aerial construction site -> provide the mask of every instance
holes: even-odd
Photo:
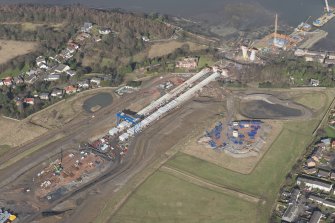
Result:
[[[16,203],[9,203],[5,201],[0,201],[5,207],[15,207],[19,213],[19,217],[28,221],[38,216],[42,213],[47,213],[53,205],[60,203],[86,186],[96,183],[98,179],[103,179],[116,172],[126,164],[129,158],[128,153],[137,153],[131,145],[134,137],[143,132],[154,123],[177,110],[201,91],[206,86],[218,79],[227,77],[227,71],[224,69],[218,69],[206,68],[194,75],[182,75],[177,79],[180,81],[173,81],[176,77],[160,80],[159,88],[164,88],[165,94],[152,101],[148,105],[137,112],[132,111],[129,109],[123,109],[116,112],[113,119],[117,122],[110,122],[110,128],[103,134],[96,136],[90,136],[88,141],[77,144],[69,143],[73,146],[66,146],[66,144],[55,148],[52,154],[47,153],[31,163],[31,167],[23,170],[16,179],[12,175],[2,182],[1,193],[6,194],[9,200],[16,200]],[[91,121],[96,121],[100,118],[96,117]],[[138,92],[128,94],[129,95],[136,95]],[[125,96],[121,97],[127,97],[127,93],[125,90]]]

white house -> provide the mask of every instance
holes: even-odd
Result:
[[[95,77],[90,80],[91,84],[95,84],[99,86],[100,86],[101,80],[100,78]]]
[[[69,70],[65,72],[71,77],[75,76],[76,75],[76,71],[72,70]]]
[[[60,79],[60,75],[56,74],[51,74],[49,75],[43,80],[48,81],[56,81]]]
[[[57,73],[63,73],[69,70],[70,70],[70,67],[68,65],[62,64],[60,64],[53,70]]]
[[[103,29],[99,29],[99,34],[104,35],[109,35],[107,34],[111,33],[111,29],[107,28],[101,28]]]

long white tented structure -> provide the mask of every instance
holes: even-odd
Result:
[[[154,101],[150,104],[137,113],[140,115],[146,115],[150,113],[156,109],[158,107],[163,105],[168,101],[175,97],[189,87],[196,81],[202,77],[210,72],[210,69],[206,68],[201,71],[187,80],[182,84],[170,92],[166,94],[160,98]]]
[[[135,135],[136,133],[141,131],[152,123],[160,118],[170,111],[179,106],[185,102],[193,97],[196,93],[196,92],[200,90],[218,77],[220,76],[220,74],[215,72],[208,77],[179,96],[171,101],[167,104],[161,107],[156,111],[138,123],[134,126],[130,128],[126,132],[119,136],[120,141],[124,141],[126,140],[130,137]],[[204,74],[200,72],[198,76],[199,77],[194,78],[193,80],[189,79],[191,81],[188,83],[184,82],[188,86],[193,83],[202,76],[204,75]],[[141,111],[145,111],[142,114],[147,112],[151,110],[151,108],[149,109],[146,108]],[[160,105],[156,104],[155,105],[153,109]],[[179,94],[172,93],[172,95],[178,96],[177,95]],[[210,71],[204,71],[204,73],[208,73]],[[178,91],[177,92],[181,93],[178,89],[174,89]]]

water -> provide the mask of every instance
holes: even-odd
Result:
[[[301,22],[306,20],[311,15],[312,17],[309,22],[311,22],[322,14],[324,5],[324,0],[238,0],[167,0],[93,0],[95,1],[89,0],[0,0],[1,3],[30,3],[53,4],[70,4],[79,3],[96,8],[121,8],[132,11],[151,12],[158,12],[166,14],[204,20],[213,22],[222,20],[223,10],[228,4],[245,3],[254,5],[265,12],[272,14],[278,13],[280,21],[278,22],[287,24],[291,26],[296,26]],[[329,32],[329,36],[315,47],[321,49],[330,47],[335,48],[335,19],[334,19],[322,28]],[[331,6],[335,6],[334,1],[329,1]]]
[[[298,109],[287,107],[280,104],[271,104],[265,101],[261,100],[256,100],[254,101],[250,101],[243,103],[243,109],[241,109],[241,113],[245,116],[249,118],[256,119],[272,119],[279,118],[294,117],[298,117],[302,115],[302,112]]]
[[[96,106],[105,107],[111,104],[113,99],[111,94],[107,93],[100,93],[88,99],[84,102],[83,107],[87,112],[93,112],[90,110]]]

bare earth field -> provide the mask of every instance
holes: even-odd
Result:
[[[5,40],[0,40],[0,64],[4,63],[20,55],[23,55],[31,52],[36,48],[37,44],[36,42],[21,41]]]
[[[13,147],[21,145],[47,132],[47,129],[32,124],[25,120],[19,121],[12,120],[1,117],[0,118],[0,145],[7,145],[11,147]]]

